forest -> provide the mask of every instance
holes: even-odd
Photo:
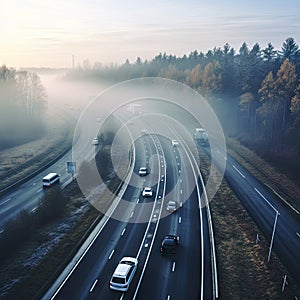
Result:
[[[38,138],[43,134],[45,129],[44,122],[46,103],[46,91],[40,80],[40,79],[36,73],[30,72],[24,70],[18,71],[12,68],[8,68],[4,65],[0,67],[0,150],[21,144]]]
[[[204,53],[196,50],[180,57],[170,54],[160,53],[151,60],[142,60],[139,56],[135,62],[130,63],[128,59],[121,65],[104,66],[96,62],[92,67],[87,59],[82,64],[68,72],[67,78],[95,79],[120,81],[128,79],[149,76],[162,77],[176,80],[188,85],[200,93],[210,104],[216,112],[227,135],[235,137],[247,146],[253,149],[263,156],[276,160],[285,164],[289,160],[293,168],[300,167],[299,159],[300,155],[300,52],[298,44],[292,37],[288,37],[282,44],[281,49],[276,50],[272,43],[268,43],[266,48],[262,48],[257,42],[251,49],[245,41],[237,52],[227,43],[222,47],[217,47]]]

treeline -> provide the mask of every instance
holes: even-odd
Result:
[[[14,69],[8,68],[4,64],[0,69],[0,148],[6,148],[20,144],[40,137],[44,131],[44,113],[46,105],[46,91],[40,80],[40,79],[36,73],[24,71],[17,71]]]
[[[187,84],[204,96],[214,107],[224,127],[228,134],[233,134],[248,144],[259,147],[265,151],[280,152],[284,150],[291,151],[300,157],[300,87],[299,83],[300,61],[300,54],[299,47],[292,37],[285,39],[280,50],[276,50],[270,42],[263,50],[257,42],[250,50],[245,41],[238,51],[226,44],[221,48],[215,48],[205,53],[194,51],[179,58],[174,55],[160,54],[156,56],[150,61],[142,61],[139,57],[133,64],[127,59],[124,65],[105,67],[96,62],[92,68],[87,60],[79,67],[70,71],[66,76],[70,78],[105,79],[117,81],[146,76],[158,76],[173,79]]]

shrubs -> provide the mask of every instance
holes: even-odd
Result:
[[[59,186],[53,186],[52,188],[45,190],[45,194],[40,200],[37,208],[34,213],[24,210],[17,214],[15,218],[10,220],[5,224],[4,229],[0,237],[0,261],[8,257],[21,247],[23,243],[32,239],[37,233],[37,229],[41,226],[51,222],[63,216],[65,212],[66,205],[66,201]]]

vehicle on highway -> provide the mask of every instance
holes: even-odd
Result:
[[[167,205],[167,211],[171,211],[173,212],[177,210],[178,206],[178,205],[177,201],[172,200],[168,202]]]
[[[43,176],[42,183],[43,187],[49,187],[56,183],[59,183],[60,179],[60,175],[59,175],[56,173],[49,173],[49,174],[44,177]]]
[[[153,196],[153,192],[151,188],[149,187],[145,187],[142,192],[142,196],[145,197],[151,197]]]
[[[208,146],[209,144],[208,135],[205,130],[206,129],[200,128],[196,128],[196,132],[194,133],[194,137],[196,141],[197,141],[203,146]]]
[[[179,244],[179,236],[175,235],[168,234],[167,236],[166,234],[164,238],[163,238],[160,250],[161,254],[168,255],[173,255],[176,253],[176,249]]]
[[[145,167],[140,167],[139,172],[139,176],[144,176],[148,175],[148,169]]]
[[[93,138],[92,143],[92,145],[98,145],[99,143],[99,142],[98,138]]]
[[[129,285],[137,269],[138,264],[138,260],[136,258],[132,257],[123,257],[120,261],[113,274],[110,281],[110,287],[112,290],[123,291],[127,291],[129,287]]]
[[[172,147],[174,147],[179,145],[179,141],[177,140],[172,140],[171,143]]]

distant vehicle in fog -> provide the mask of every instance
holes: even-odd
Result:
[[[145,167],[140,167],[139,172],[139,176],[144,176],[148,175],[148,169]]]
[[[206,129],[200,128],[196,128],[196,131],[194,135],[195,140],[196,140],[203,146],[208,146],[209,144],[208,135],[205,130]]]
[[[176,201],[172,201],[172,200],[168,202],[167,205],[167,211],[172,211],[172,212],[176,211],[178,207],[178,203]]]
[[[179,145],[179,141],[177,140],[172,140],[171,143],[172,146],[175,147]]]
[[[98,145],[99,143],[99,142],[98,138],[93,138],[92,143],[92,145]]]

